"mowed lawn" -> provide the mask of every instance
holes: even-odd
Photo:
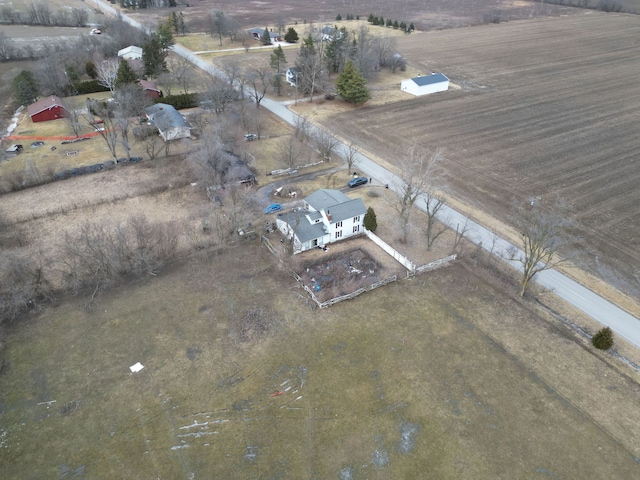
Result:
[[[245,244],[224,250],[202,253],[157,275],[128,283],[101,297],[93,314],[84,312],[80,299],[65,300],[41,313],[27,316],[7,330],[5,366],[0,377],[0,471],[3,478],[435,478],[439,479],[588,478],[628,479],[640,476],[636,394],[637,383],[571,338],[530,306],[521,306],[461,265],[388,286],[326,310],[313,310],[289,273],[262,246]],[[275,323],[273,331],[264,338],[241,343],[230,334],[233,322],[258,309]],[[128,368],[140,361],[145,368],[134,374]]]

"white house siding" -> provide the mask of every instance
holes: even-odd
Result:
[[[346,219],[341,222],[341,226],[337,226],[340,222],[332,223],[330,232],[332,241],[344,239],[352,236],[360,234],[364,230],[363,223],[363,219],[364,215],[360,215],[359,221],[354,221],[354,217]],[[358,230],[354,232],[354,226],[358,226]],[[336,234],[341,231],[341,235],[339,238]]]
[[[190,137],[190,129],[187,127],[175,127],[177,128],[172,128],[165,132],[161,133],[161,137],[166,141],[170,141]]]
[[[439,78],[443,80],[425,85],[420,85],[415,82],[420,82],[423,80],[429,81],[429,76],[425,77],[418,77],[410,79],[401,80],[401,90],[416,96],[418,96],[440,92],[448,90],[449,80],[446,76],[439,74]]]

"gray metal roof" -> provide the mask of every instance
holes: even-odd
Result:
[[[419,86],[422,86],[449,81],[448,77],[441,73],[435,73],[431,75],[415,77],[411,79]]]
[[[350,200],[345,194],[338,190],[330,189],[319,189],[304,199],[304,201],[317,211],[324,209],[325,211],[333,206]]]
[[[184,118],[173,106],[166,104],[158,103],[146,108],[145,112],[152,121],[155,126],[161,131],[166,131],[175,127],[190,127],[189,123]]]
[[[331,223],[333,223],[355,217],[359,215],[364,215],[367,211],[364,204],[360,198],[356,198],[333,206],[327,209],[324,213],[331,214]]]
[[[296,212],[290,212],[281,214],[279,218],[287,223],[295,233],[299,241],[303,243],[323,236],[327,234],[324,229],[324,224],[321,222],[312,224],[306,217],[309,212],[303,211],[298,211]]]

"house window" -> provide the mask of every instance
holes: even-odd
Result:
[[[359,225],[355,225],[353,228],[353,233],[357,233],[359,230]]]
[[[337,239],[342,237],[342,231],[340,230],[341,231],[336,231],[335,236],[336,240]]]
[[[354,217],[353,221],[354,223],[358,223],[360,220],[360,216],[355,216],[357,217]]]
[[[342,226],[342,221],[338,221],[340,222],[336,222],[335,225],[336,228],[341,228]]]

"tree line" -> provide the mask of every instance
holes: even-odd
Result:
[[[86,26],[89,18],[88,9],[74,7],[67,9],[62,9],[55,11],[46,3],[42,2],[35,2],[27,5],[26,10],[20,10],[8,5],[0,6],[0,23],[7,24],[32,25],[43,26],[54,26],[77,27]]]

